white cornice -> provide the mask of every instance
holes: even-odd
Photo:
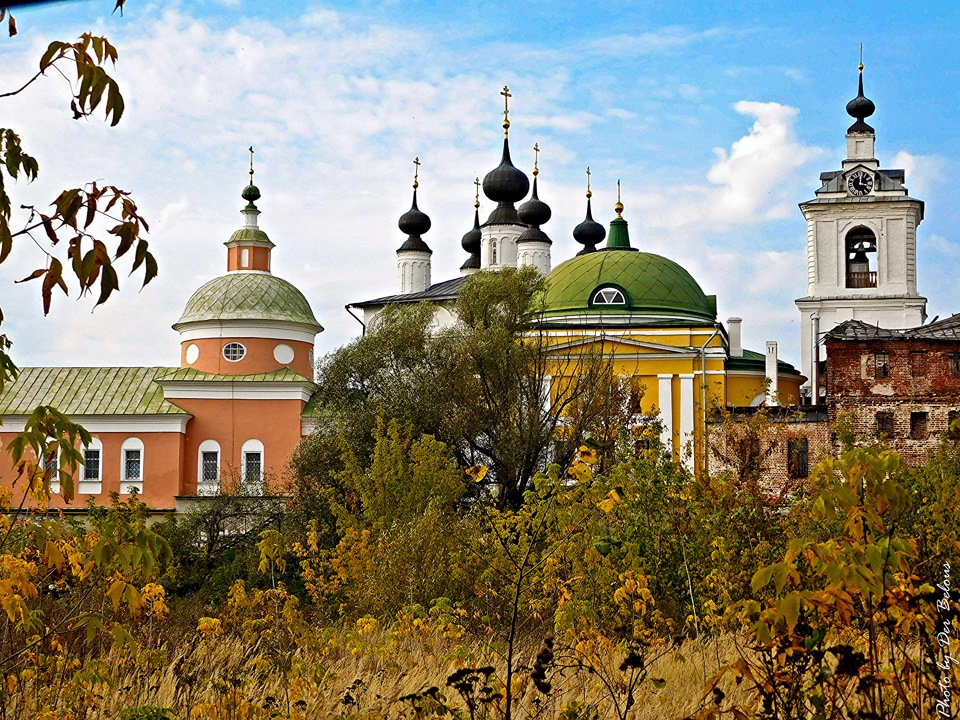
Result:
[[[208,320],[179,323],[181,342],[214,338],[259,338],[296,341],[314,344],[316,333],[311,326],[296,322],[263,320],[257,321],[224,319],[226,320]]]
[[[163,387],[165,399],[169,401],[180,399],[256,400],[300,400],[307,403],[314,392],[314,385],[307,381],[302,382],[292,381],[279,382],[271,381],[212,381],[208,380],[188,381],[160,381],[158,383]]]
[[[117,433],[127,431],[132,434],[143,433],[167,433],[172,432],[185,433],[187,424],[192,415],[186,412],[182,414],[156,415],[134,415],[130,414],[104,415],[72,415],[70,419],[92,433]],[[3,418],[2,431],[7,432],[22,432],[28,416],[16,416],[8,415]]]

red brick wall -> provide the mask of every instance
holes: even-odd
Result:
[[[893,430],[885,439],[890,448],[900,453],[909,464],[918,465],[925,461],[928,452],[948,429],[950,412],[960,410],[960,375],[951,374],[949,352],[960,352],[960,343],[924,340],[894,340],[852,341],[827,338],[827,376],[828,398],[831,404],[831,423],[841,412],[852,416],[857,437],[867,441],[880,439],[877,416],[881,412],[892,413]],[[913,413],[927,413],[925,433],[913,437],[911,418]],[[887,352],[889,373],[888,377],[876,377],[875,354]]]

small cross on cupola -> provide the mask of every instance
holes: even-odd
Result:
[[[270,272],[270,252],[275,246],[258,226],[258,218],[260,211],[254,203],[261,198],[261,192],[254,182],[254,147],[250,146],[249,184],[243,189],[241,196],[248,204],[240,211],[244,217],[244,226],[235,232],[226,244],[228,251],[228,272],[248,271],[253,272]]]

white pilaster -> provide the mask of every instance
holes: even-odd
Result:
[[[694,459],[693,455],[694,439],[694,373],[680,375],[680,433],[681,455],[686,466],[692,470]],[[690,453],[686,452],[689,447]]]
[[[662,426],[661,437],[661,441],[665,449],[669,450],[672,455],[673,449],[673,392],[672,388],[673,374],[658,374],[658,405]]]

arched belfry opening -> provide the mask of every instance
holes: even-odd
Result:
[[[873,231],[863,226],[857,226],[849,231],[846,236],[846,288],[873,288],[877,286],[876,256],[877,250],[877,240]]]

